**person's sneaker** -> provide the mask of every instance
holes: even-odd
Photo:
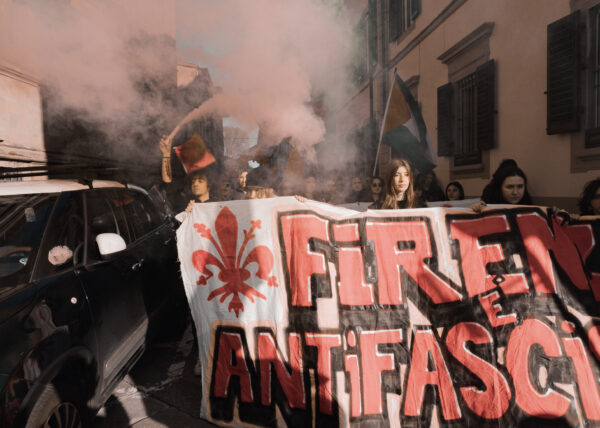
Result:
[[[198,360],[195,365],[193,371],[195,376],[201,376],[202,374],[202,369],[201,362]]]

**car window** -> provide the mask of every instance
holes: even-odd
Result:
[[[47,222],[57,197],[56,195],[46,195],[32,195],[0,196],[0,290],[20,284],[29,280],[37,251]]]
[[[46,231],[43,242],[35,276],[41,278],[64,270],[82,261],[84,238],[84,218],[81,192],[69,192],[63,194],[59,197]]]
[[[107,198],[112,207],[120,234],[128,244],[134,239],[129,237],[134,235],[129,229],[123,210],[123,205],[125,201],[121,195],[121,191],[115,190],[105,190],[104,192],[107,196]]]
[[[102,233],[116,233],[126,239],[125,231],[121,230],[116,220],[116,216],[109,201],[104,192],[98,191],[90,191],[85,193],[85,200],[87,211],[87,224],[88,228],[87,245],[87,259],[90,261],[101,260],[101,256],[96,241],[96,236]]]
[[[153,204],[147,196],[139,192],[129,190],[127,191],[118,191],[122,201],[122,208],[135,240],[149,233],[160,225],[159,217]]]

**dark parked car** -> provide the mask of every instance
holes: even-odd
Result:
[[[187,307],[178,269],[173,224],[161,212],[143,189],[114,182],[94,182],[87,185],[65,180],[36,181],[0,183],[0,426],[84,426],[108,398],[117,384],[141,356],[150,338],[182,328],[185,323]]]

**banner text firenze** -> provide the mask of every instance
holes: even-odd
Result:
[[[254,327],[251,351],[244,327],[230,324],[216,326],[214,333],[212,372],[208,399],[213,420],[229,422],[236,416],[243,423],[274,426],[280,415],[288,426],[337,425],[344,421],[357,425],[385,425],[396,419],[404,426],[487,423],[494,426],[527,422],[543,424],[551,421],[575,426],[582,423],[600,426],[600,250],[600,222],[563,222],[561,218],[549,216],[540,207],[492,211],[482,216],[438,210],[434,216],[369,215],[341,220],[327,217],[310,210],[279,212],[277,228],[290,323],[285,343],[278,343],[275,332],[265,327]],[[319,299],[335,299],[339,328],[323,328],[319,322]]]

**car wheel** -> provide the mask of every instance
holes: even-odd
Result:
[[[81,414],[77,405],[67,397],[62,397],[53,385],[46,385],[43,391],[38,398],[30,413],[25,428],[38,428],[42,427],[55,428],[71,427],[76,428],[80,428],[83,426]]]

